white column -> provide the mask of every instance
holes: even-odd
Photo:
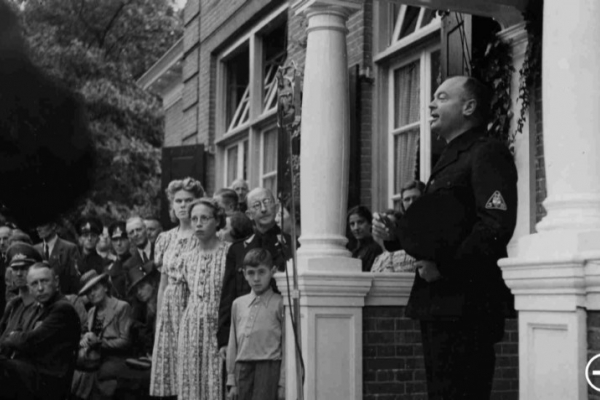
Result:
[[[515,304],[519,314],[519,347],[520,399],[588,399],[584,369],[587,358],[586,309],[600,309],[600,157],[600,78],[591,66],[600,65],[600,27],[595,17],[600,10],[600,2],[593,0],[572,1],[567,7],[562,0],[544,0],[544,18],[542,76],[544,146],[548,199],[543,203],[549,214],[537,225],[538,233],[519,238],[517,250],[510,258],[500,261],[504,277],[515,296]]]
[[[301,181],[302,233],[298,255],[298,278],[300,297],[300,343],[305,366],[304,400],[362,400],[362,309],[371,286],[372,274],[362,273],[360,260],[351,258],[345,247],[347,240],[345,236],[349,171],[349,124],[350,118],[347,56],[346,51],[346,22],[352,11],[362,8],[362,1],[308,0],[294,3],[295,13],[303,13],[308,18],[306,59],[303,92],[301,156]],[[286,299],[287,324],[286,335],[286,398],[296,399],[296,370],[294,337],[289,315],[288,290],[286,277],[280,274],[275,278]]]
[[[360,2],[346,1],[311,0],[295,3],[296,13],[303,13],[308,18],[306,60],[304,75],[302,114],[301,171],[302,236],[299,240],[301,244],[298,254],[300,270],[351,270],[360,271],[359,263],[348,263],[349,252],[344,248],[347,241],[345,235],[349,174],[350,117],[347,54],[346,47],[346,22],[350,14],[361,6]]]

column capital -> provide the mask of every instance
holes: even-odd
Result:
[[[526,26],[525,22],[522,22],[511,26],[497,33],[497,37],[503,41],[509,43],[509,44],[513,50],[513,57],[519,57],[524,55],[527,47],[528,39],[528,34],[526,30]]]
[[[345,14],[346,17],[363,7],[363,0],[298,0],[291,6],[296,15],[303,13],[308,13],[314,11],[336,12]]]

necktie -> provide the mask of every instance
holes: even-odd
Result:
[[[148,262],[148,258],[145,252],[146,251],[141,251],[143,263],[147,263]]]
[[[43,245],[44,249],[44,256],[45,260],[49,261],[49,247],[47,243],[45,241]]]

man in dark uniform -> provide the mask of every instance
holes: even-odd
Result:
[[[103,226],[100,220],[94,217],[84,217],[77,223],[77,231],[80,236],[82,246],[83,254],[78,266],[79,271],[82,275],[91,270],[95,270],[98,274],[102,274],[108,262],[97,253],[96,247],[103,230]]]
[[[122,300],[126,300],[127,296],[127,272],[123,264],[131,257],[130,248],[130,243],[126,231],[126,227],[124,222],[115,222],[109,226],[108,231],[111,242],[116,254],[117,259],[107,267],[116,297]]]
[[[57,225],[54,223],[47,223],[36,227],[38,235],[42,241],[34,246],[36,249],[49,264],[55,272],[59,280],[60,288],[62,294],[76,294],[79,290],[79,280],[81,275],[77,268],[81,256],[77,246],[75,244],[61,238],[57,234]]]
[[[238,297],[250,293],[251,289],[243,275],[243,260],[248,251],[255,248],[264,248],[270,252],[279,271],[284,271],[287,262],[291,257],[291,241],[290,236],[282,232],[275,222],[278,206],[271,191],[265,188],[256,188],[247,195],[248,209],[246,213],[254,224],[254,234],[246,239],[240,240],[232,244],[227,255],[219,312],[217,339],[221,355],[224,357],[229,338],[231,315],[231,307],[234,300]],[[272,286],[276,285],[273,280]]]
[[[465,216],[458,227],[464,234],[457,240],[458,244],[443,256],[434,255],[429,259],[420,259],[415,264],[418,268],[406,313],[409,317],[420,320],[427,379],[429,399],[490,399],[495,361],[494,344],[502,339],[504,331],[504,318],[512,313],[512,295],[503,280],[497,261],[507,255],[506,248],[515,228],[517,208],[517,172],[512,156],[505,145],[486,136],[486,125],[489,109],[490,96],[487,88],[473,78],[454,77],[445,81],[438,89],[430,106],[432,132],[445,139],[448,144],[434,168],[427,184],[424,196],[416,201],[405,217],[425,198],[442,199],[446,196],[457,199]],[[384,239],[391,239],[384,225],[376,220],[373,232]],[[422,210],[423,220],[427,220],[427,210]],[[432,213],[436,206],[435,200],[429,209]],[[386,242],[389,251],[395,248]],[[433,221],[431,225],[445,222]]]

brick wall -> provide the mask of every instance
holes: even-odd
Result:
[[[182,100],[178,100],[165,111],[165,126],[164,147],[172,147],[181,145],[181,134],[183,121]]]
[[[404,307],[380,306],[382,307],[364,307],[363,312],[363,400],[426,400],[426,380],[422,353],[419,323],[404,317]],[[502,342],[496,344],[496,366],[492,396],[492,400],[518,400],[518,343],[517,320],[507,320],[505,336]]]

